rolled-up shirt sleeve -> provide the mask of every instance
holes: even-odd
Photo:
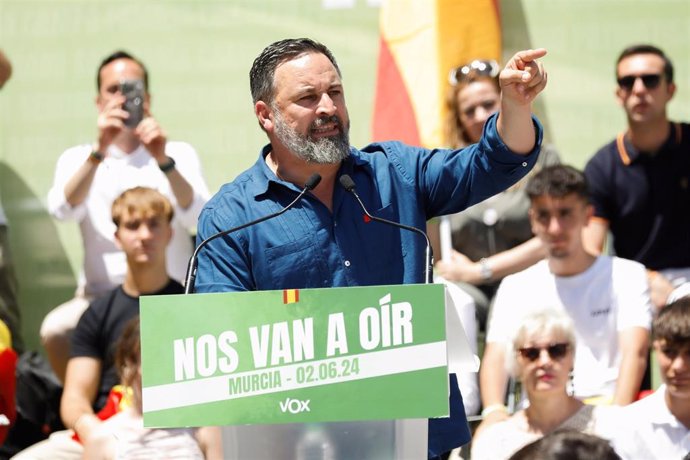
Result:
[[[53,184],[48,193],[47,204],[50,215],[59,220],[70,220],[81,221],[86,215],[87,211],[85,202],[75,206],[71,206],[67,201],[65,194],[65,187],[67,183],[74,175],[79,168],[87,160],[92,148],[88,145],[80,145],[66,150],[59,158],[56,166]]]

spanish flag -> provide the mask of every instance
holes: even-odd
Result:
[[[283,290],[283,303],[286,304],[290,304],[299,302],[299,290],[297,289],[285,289],[287,290]]]
[[[419,145],[430,148],[444,146],[443,125],[446,114],[445,98],[449,88],[448,76],[451,69],[475,59],[493,59],[500,62],[501,46],[499,0],[383,0],[380,12],[380,43],[372,133],[374,141],[399,140],[412,145]]]

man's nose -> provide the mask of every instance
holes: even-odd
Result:
[[[634,93],[640,93],[646,91],[647,89],[641,77],[636,77],[633,84],[633,88],[632,89]]]
[[[154,234],[150,226],[146,224],[141,224],[138,229],[138,233],[140,238],[145,239],[152,238],[150,237]]]
[[[674,370],[678,372],[687,370],[690,366],[690,357],[685,353],[679,353],[676,357],[672,362],[672,366]]]
[[[548,225],[548,231],[553,233],[558,232],[561,230],[562,226],[560,220],[558,216],[553,216],[549,218]]]
[[[317,109],[317,113],[320,115],[326,115],[331,116],[335,114],[337,108],[332,98],[325,92],[321,97]]]

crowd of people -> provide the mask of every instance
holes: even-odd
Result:
[[[577,458],[682,459],[690,450],[690,189],[690,125],[669,121],[665,110],[676,89],[671,61],[659,48],[641,44],[623,50],[616,64],[617,97],[626,114],[629,128],[593,156],[583,171],[563,164],[552,145],[542,145],[543,128],[531,110],[532,102],[547,84],[543,49],[519,51],[500,69],[495,61],[479,59],[452,69],[448,95],[447,148],[432,150],[389,141],[356,149],[349,144],[349,120],[340,68],[328,47],[309,39],[286,39],[268,45],[254,61],[249,77],[255,116],[269,142],[259,153],[256,163],[210,198],[199,158],[190,144],[171,141],[151,113],[148,72],[143,62],[122,50],[107,56],[97,69],[97,140],[66,150],[58,160],[47,206],[55,218],[79,223],[85,258],[75,297],[48,313],[39,331],[51,368],[63,388],[59,412],[64,428],[15,454],[16,459],[71,458],[223,458],[220,428],[147,429],[143,427],[138,316],[140,295],[180,294],[196,228],[198,243],[219,232],[267,215],[291,202],[315,173],[321,180],[297,205],[277,218],[210,241],[200,254],[195,291],[218,292],[422,283],[425,243],[416,235],[383,225],[370,228],[358,203],[337,182],[347,174],[375,215],[421,229],[436,218],[450,214],[453,249],[436,263],[436,274],[466,294],[478,314],[462,321],[482,361],[479,373],[449,374],[449,417],[428,420],[428,458],[446,458],[471,442],[471,458],[556,458],[559,451],[581,452]],[[0,341],[4,348],[22,352],[16,289],[6,237],[6,220],[0,208]],[[0,384],[0,407],[10,426],[15,420],[13,386]],[[664,383],[651,394],[650,380],[650,341]],[[12,73],[9,60],[0,52],[0,88]],[[471,433],[466,416],[477,413],[482,423]],[[614,255],[604,254],[608,235]]]

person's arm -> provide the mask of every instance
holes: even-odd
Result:
[[[123,96],[115,97],[111,99],[100,109],[97,121],[98,133],[98,139],[93,147],[93,151],[102,157],[99,159],[92,155],[89,156],[74,174],[67,182],[64,188],[65,199],[70,206],[74,207],[84,202],[87,196],[94,179],[96,171],[106,154],[108,146],[112,143],[115,138],[124,128],[124,119],[128,114],[120,107],[125,100]]]
[[[7,81],[8,81],[12,74],[12,67],[10,62],[2,50],[0,50],[0,88],[2,88]]]
[[[618,340],[621,357],[621,361],[613,401],[613,405],[626,405],[634,402],[640,389],[640,385],[645,372],[649,350],[649,331],[641,327],[632,327],[618,333]]]
[[[117,451],[117,440],[113,433],[108,430],[98,430],[90,436],[87,441],[83,443],[84,449],[82,458],[92,460],[110,460],[114,459]]]
[[[99,383],[102,364],[100,360],[90,357],[73,357],[68,362],[63,393],[60,404],[60,415],[65,426],[74,430],[82,440],[86,440],[90,434],[101,422],[93,411],[92,405],[96,398]]]
[[[454,281],[461,281],[475,285],[481,284],[496,280],[525,269],[544,258],[546,254],[544,246],[539,238],[534,237],[529,240],[512,248],[493,255],[478,262],[474,262],[459,252],[453,251],[452,260],[448,262],[441,260],[437,262],[436,269],[439,274],[446,279]]]
[[[165,133],[153,117],[149,116],[140,122],[135,131],[141,142],[156,161],[160,167],[166,167],[165,175],[169,182],[173,193],[179,206],[184,209],[188,208],[192,203],[194,196],[194,191],[192,187],[189,183],[182,175],[176,166],[170,167],[172,159],[166,155],[166,148],[167,138]]]
[[[223,460],[222,435],[220,427],[214,426],[209,426],[207,427],[202,427],[197,430],[196,437],[202,451],[206,460]]]
[[[650,296],[652,303],[658,311],[666,305],[667,305],[669,298],[675,289],[672,283],[664,276],[658,272],[653,270],[647,270],[647,276],[650,292]]]
[[[478,428],[477,432],[492,424],[510,417],[505,406],[505,395],[508,378],[508,374],[505,368],[505,354],[504,347],[501,343],[493,342],[487,342],[485,348],[479,374],[480,390],[483,409],[482,413],[483,417],[483,421]]]
[[[545,49],[519,51],[510,59],[499,75],[499,80],[501,88],[501,105],[497,123],[497,130],[504,143],[514,152],[520,154],[527,154],[534,148],[536,135],[531,112],[531,103],[547,84],[547,75],[542,65],[537,59],[546,55]]]

